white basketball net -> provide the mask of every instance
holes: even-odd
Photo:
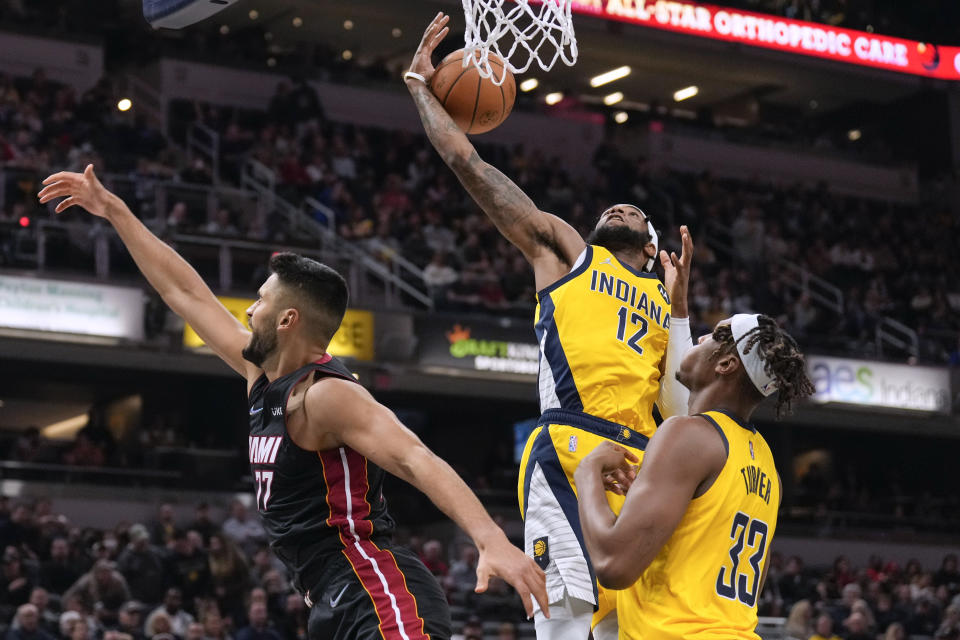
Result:
[[[464,67],[471,59],[477,67],[480,76],[491,79],[495,85],[501,85],[506,77],[506,72],[490,64],[490,52],[494,53],[504,61],[507,68],[515,74],[525,73],[535,60],[544,71],[549,71],[559,58],[570,67],[576,63],[578,53],[572,18],[572,0],[462,0],[466,21]]]

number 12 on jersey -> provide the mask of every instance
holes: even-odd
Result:
[[[751,519],[746,513],[738,512],[734,518],[730,534],[730,538],[734,541],[730,549],[729,556],[733,567],[722,566],[717,577],[716,586],[716,593],[725,599],[736,600],[751,607],[756,604],[761,576],[761,564],[766,549],[769,526],[759,519]],[[755,551],[747,558],[753,573],[752,582],[748,585],[749,575],[739,571],[745,547]]]
[[[617,339],[625,343],[637,353],[643,355],[644,349],[638,343],[648,332],[648,320],[643,316],[636,312],[631,313],[627,306],[622,306],[618,312],[619,320],[617,335]],[[629,338],[625,340],[627,330],[628,320],[631,327],[639,327]]]

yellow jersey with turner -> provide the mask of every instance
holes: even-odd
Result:
[[[666,290],[655,274],[638,271],[623,263],[604,247],[588,245],[569,274],[538,293],[536,333],[541,353],[539,380],[541,412],[551,409],[562,409],[580,412],[634,429],[648,437],[656,430],[651,411],[659,393],[661,359],[666,349],[670,323],[670,301]]]
[[[780,483],[771,451],[762,436],[751,427],[720,411],[710,411],[700,415],[711,422],[724,439],[727,449],[727,461],[713,484],[701,495],[691,500],[683,517],[667,543],[634,585],[617,593],[617,608],[621,640],[672,640],[695,639],[724,640],[759,640],[754,630],[758,622],[757,607],[760,585],[776,526],[780,497]]]

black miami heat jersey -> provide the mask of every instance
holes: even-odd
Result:
[[[347,446],[318,452],[301,449],[288,435],[285,422],[288,399],[294,387],[309,376],[339,378],[355,382],[354,377],[342,363],[327,354],[320,360],[270,382],[263,375],[256,381],[249,393],[249,458],[256,488],[256,502],[273,550],[294,576],[294,585],[304,594],[313,588],[330,558],[352,549],[377,549],[389,543],[394,527],[382,494],[384,471]]]

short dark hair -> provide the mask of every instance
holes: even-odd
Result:
[[[337,331],[347,308],[349,297],[347,284],[344,278],[332,268],[309,258],[288,252],[274,254],[269,261],[269,268],[298,303],[306,303],[306,308],[298,309],[306,316],[307,326],[316,331],[318,337],[329,341]]]
[[[761,314],[758,318],[758,327],[752,330],[742,337],[744,352],[748,353],[755,347],[759,349],[767,374],[775,378],[778,391],[776,414],[779,419],[783,413],[790,414],[794,400],[812,395],[815,389],[806,372],[804,357],[793,337],[779,326],[774,319]],[[712,356],[717,357],[728,354],[738,354],[730,323],[716,326],[712,336],[720,345]]]

